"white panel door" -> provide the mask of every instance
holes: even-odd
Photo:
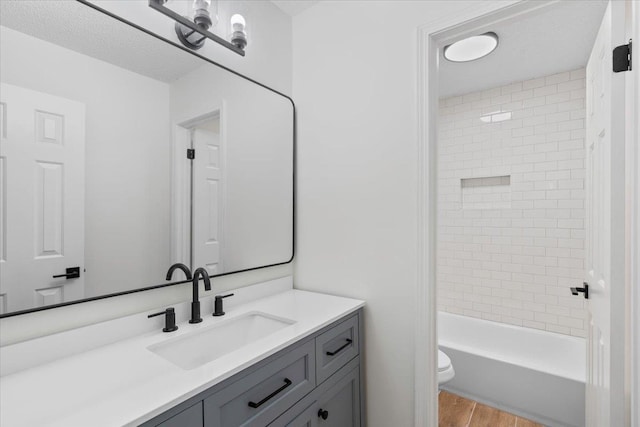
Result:
[[[220,133],[211,130],[193,129],[192,145],[195,150],[195,158],[192,165],[193,181],[192,216],[192,268],[204,267],[210,275],[223,273],[222,258],[223,186],[223,172],[224,158],[221,143]]]
[[[85,107],[81,103],[12,85],[2,83],[0,87],[0,100],[2,108],[0,155],[0,210],[2,217],[0,224],[0,292],[3,302],[2,310],[13,311],[70,301],[84,297],[84,165]],[[80,267],[81,277],[76,279],[53,278],[54,275],[64,274],[69,267]]]
[[[623,425],[624,411],[624,322],[624,299],[619,297],[624,294],[624,128],[624,76],[612,73],[612,53],[615,39],[620,43],[624,34],[624,2],[611,1],[608,6],[587,65],[587,116],[586,120],[587,178],[587,226],[586,281],[589,286],[589,299],[587,305],[587,321],[588,329],[586,411],[587,426],[592,427]]]

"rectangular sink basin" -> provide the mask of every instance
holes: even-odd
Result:
[[[205,364],[274,333],[295,323],[293,320],[282,318],[259,312],[250,312],[226,322],[196,331],[173,339],[149,346],[149,350],[170,362],[186,370],[190,370]]]

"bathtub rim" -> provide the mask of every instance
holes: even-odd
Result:
[[[441,317],[463,318],[466,321],[478,322],[493,328],[499,328],[508,329],[512,331],[519,331],[524,329],[528,333],[540,336],[551,336],[572,342],[575,345],[582,345],[584,352],[584,359],[586,363],[586,353],[587,347],[585,338],[578,337],[562,334],[555,332],[514,325],[443,311],[438,311],[438,329],[437,333],[438,337],[438,345],[481,356],[487,358],[494,359],[504,363],[523,367],[557,376],[562,378],[585,383],[587,374],[585,365],[585,369],[582,374],[569,372],[564,369],[550,369],[548,364],[538,364],[526,359],[516,359],[502,355],[498,351],[493,352],[489,350],[479,348],[443,338],[440,333]]]

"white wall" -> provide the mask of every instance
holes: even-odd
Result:
[[[495,321],[577,336],[585,337],[584,298],[570,295],[569,287],[580,286],[584,277],[585,243],[585,69],[581,68],[441,100],[440,109],[438,152],[438,306],[440,310]],[[488,177],[509,177],[509,183],[492,183]],[[464,183],[483,177],[481,185],[465,188]]]
[[[171,304],[180,301],[185,301],[190,298],[191,290],[189,285],[181,285],[157,290],[117,297],[29,314],[0,319],[0,345],[6,345],[37,337]],[[269,2],[240,2],[247,18],[250,35],[252,53],[244,58],[216,47],[204,48],[201,52],[224,65],[234,68],[265,84],[290,94],[291,86],[291,19]],[[285,276],[292,273],[292,264],[227,276],[213,280],[213,294],[234,288]],[[152,31],[173,31],[171,23],[167,28],[167,18],[148,8],[146,0],[126,1],[110,1],[111,6],[130,19],[137,16],[139,23],[146,26]],[[237,2],[226,2],[231,5]]]
[[[164,282],[164,271],[170,263],[170,174],[169,85],[7,28],[2,27],[2,45],[1,77],[3,82],[81,102],[86,106],[85,173],[85,296],[91,297]],[[47,64],[47,72],[42,72],[42,64]]]
[[[294,17],[294,98],[298,107],[298,170],[295,287],[364,299],[367,303],[365,310],[365,349],[367,423],[371,426],[412,426],[414,417],[414,327],[417,274],[417,154],[417,26],[474,7],[474,2],[344,1],[325,1]]]

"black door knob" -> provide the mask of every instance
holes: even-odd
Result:
[[[321,419],[326,420],[328,418],[329,414],[327,410],[324,410],[320,408],[318,412],[318,417],[323,418]]]
[[[80,276],[80,267],[69,267],[71,268],[66,268],[66,270],[65,274],[61,274],[52,276],[54,278],[59,278],[63,277],[67,279],[72,279],[79,278]]]

